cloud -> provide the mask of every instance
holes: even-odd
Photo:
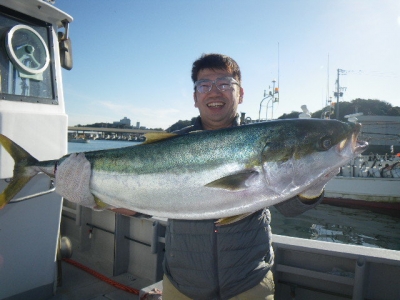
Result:
[[[141,126],[144,126],[154,128],[158,128],[160,127],[165,129],[175,123],[178,119],[178,117],[183,113],[179,110],[174,108],[157,108],[141,107],[136,105],[128,104],[117,104],[106,101],[98,103],[110,112],[110,114],[120,116],[119,118],[127,117],[127,118],[131,119],[132,124],[136,124],[136,122],[140,122]]]
[[[123,115],[140,116],[149,117],[153,117],[155,118],[168,116],[174,114],[178,114],[179,110],[172,108],[164,109],[166,108],[156,108],[142,107],[134,105],[128,104],[129,105],[123,104],[116,104],[108,101],[104,101],[99,103],[101,105],[115,113]]]

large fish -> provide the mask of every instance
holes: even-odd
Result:
[[[129,209],[149,215],[179,219],[202,219],[221,218],[246,214],[284,201],[307,190],[320,177],[332,172],[366,149],[367,143],[356,141],[362,125],[330,120],[306,119],[295,119],[266,122],[212,131],[199,131],[183,135],[164,134],[156,136],[148,136],[148,141],[143,144],[125,148],[88,152],[84,154],[90,162],[92,170],[90,182],[90,189],[95,198],[114,207]],[[53,178],[55,163],[61,166],[67,155],[58,160],[38,161],[27,152],[3,135],[0,135],[0,142],[15,160],[14,178],[0,196],[0,208],[9,202],[36,173],[43,172]]]

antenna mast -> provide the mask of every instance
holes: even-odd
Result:
[[[275,79],[273,82],[273,91],[272,110],[271,119],[273,119],[273,106],[275,102],[279,103],[279,82],[280,84],[279,75],[280,67],[279,62],[280,64],[279,53],[280,55],[279,46],[279,41],[278,43],[278,77],[277,81],[278,85],[275,89]],[[276,93],[277,95],[277,97],[275,99],[274,96]]]
[[[326,104],[324,105],[330,105],[329,100],[329,94],[330,96],[329,87],[329,65],[330,67],[329,62],[330,62],[329,59],[329,52],[328,54],[328,58],[327,73],[327,89]]]

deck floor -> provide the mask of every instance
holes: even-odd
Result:
[[[103,300],[107,299],[118,300],[139,300],[139,296],[117,288],[104,281],[103,281],[81,269],[64,261],[62,263],[62,286],[57,287],[56,294],[50,300]],[[115,281],[122,284],[139,290],[153,283],[149,280],[135,277],[130,274],[126,273],[121,275],[109,278]]]

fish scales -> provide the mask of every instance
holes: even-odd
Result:
[[[195,172],[207,165],[214,166],[220,164],[225,164],[230,162],[247,161],[256,157],[259,153],[254,150],[254,144],[256,140],[246,139],[240,134],[224,135],[212,131],[205,133],[193,133],[149,144],[146,144],[118,149],[112,151],[108,150],[95,151],[85,153],[86,157],[92,164],[94,169],[108,171],[113,170],[124,173],[134,173],[138,175],[153,173],[162,173],[166,171],[176,170],[177,174],[187,169]],[[259,136],[254,129],[251,135]],[[259,140],[259,147],[263,147]]]

